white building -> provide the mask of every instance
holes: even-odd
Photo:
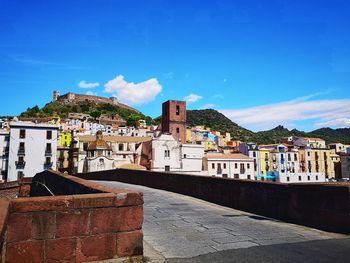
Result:
[[[15,181],[23,177],[33,177],[35,174],[44,170],[51,169],[56,170],[58,127],[54,125],[44,124],[37,124],[26,122],[15,122],[10,124],[10,146],[8,168],[8,181]]]
[[[254,180],[254,160],[247,156],[239,153],[233,154],[223,154],[219,153],[217,154],[208,154],[204,156],[203,166],[205,171],[208,171],[208,176],[228,178],[243,179],[249,179]]]
[[[5,130],[0,130],[0,170],[1,174],[0,181],[6,181],[7,179],[8,167],[9,147],[9,141],[10,139],[9,132]]]
[[[83,135],[79,134],[74,137],[74,142],[72,146],[75,150],[75,154],[73,160],[73,169],[72,173],[90,172],[95,171],[102,170],[103,166],[105,170],[118,168],[127,164],[139,164],[142,146],[143,142],[151,141],[150,137],[115,136],[111,135],[102,137],[101,131],[94,136],[90,135]],[[104,164],[102,165],[102,160],[100,166],[94,165],[95,156],[105,156]],[[94,145],[103,145],[104,148],[99,152]]]
[[[168,133],[164,133],[159,136],[153,139],[149,142],[143,143],[141,164],[146,167],[150,170],[155,171],[166,171],[182,173],[198,174],[202,174],[202,160],[204,153],[204,145],[188,144],[182,144],[178,141],[174,139],[172,135]]]
[[[181,146],[182,166],[181,171],[183,172],[195,174],[200,172],[202,171],[203,161],[204,151],[204,147],[203,145],[193,144],[182,144]]]

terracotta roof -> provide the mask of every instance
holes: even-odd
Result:
[[[145,142],[150,141],[153,139],[150,137],[142,137],[124,136],[104,136],[103,139],[107,142],[134,142],[136,143],[141,142]],[[95,136],[87,135],[78,135],[78,140],[84,142],[92,142],[96,140],[96,138]]]
[[[253,160],[253,159],[243,154],[239,153],[236,153],[232,154],[209,154],[205,156],[205,158],[210,159],[238,159]]]
[[[92,142],[91,142],[89,146],[88,145],[88,150],[93,150],[102,149],[111,150],[111,147],[107,144],[105,140],[96,140]]]
[[[139,170],[146,170],[146,167],[145,167],[141,165],[130,163],[126,164],[122,164],[116,167],[117,168],[124,169]]]
[[[319,138],[314,138],[304,137],[304,139],[309,140],[321,141],[325,141],[323,139]]]

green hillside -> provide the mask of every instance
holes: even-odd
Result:
[[[259,144],[263,144],[278,143],[282,137],[296,136],[305,137],[318,137],[324,139],[327,143],[342,142],[340,143],[350,144],[350,128],[334,129],[328,128],[324,128],[309,132],[305,132],[294,129],[293,130],[289,130],[280,125],[273,129],[265,131],[253,132],[242,127],[232,121],[218,111],[211,109],[204,110],[187,110],[187,125],[189,126],[202,125],[221,132],[230,132],[231,134],[232,140],[249,141],[257,142]]]
[[[57,101],[48,103],[41,109],[37,106],[35,106],[20,114],[19,118],[42,118],[49,117],[58,116],[62,118],[67,118],[70,112],[78,113],[82,113],[91,115],[95,120],[102,114],[117,114],[121,116],[127,123],[127,125],[135,125],[136,121],[140,119],[145,119],[149,125],[153,123],[152,118],[141,113],[135,110],[123,108],[117,105],[105,103],[100,103],[98,104],[87,101],[78,104],[74,103],[68,104]]]
[[[207,109],[203,110],[187,110],[187,125],[190,126],[203,125],[217,131],[224,133],[229,132],[234,139],[244,141],[250,140],[254,136],[253,132],[242,127],[233,122],[223,114],[215,110],[211,109]]]

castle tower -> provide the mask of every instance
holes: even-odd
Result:
[[[162,103],[162,133],[171,133],[175,139],[179,140],[183,143],[186,143],[186,101],[180,101],[170,100]]]
[[[58,90],[54,90],[53,93],[53,101],[57,101],[59,96],[59,91]]]

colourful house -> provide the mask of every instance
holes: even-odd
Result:
[[[61,135],[61,142],[60,146],[63,147],[69,147],[71,143],[71,133],[68,131],[63,131]]]

